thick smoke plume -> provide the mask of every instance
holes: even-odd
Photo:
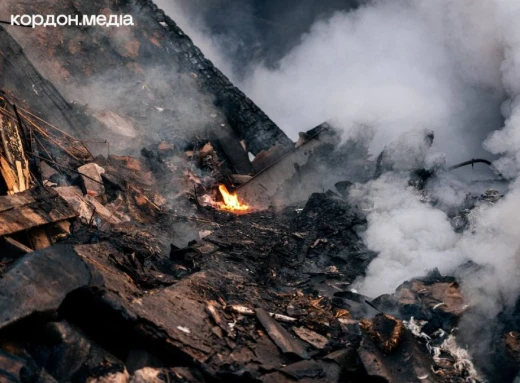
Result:
[[[473,24],[482,22],[479,13],[467,14],[468,19],[454,20],[450,17],[451,2],[436,2],[438,8],[431,11],[426,2],[393,1],[376,3],[349,13],[338,13],[326,21],[316,23],[298,46],[279,63],[279,68],[272,70],[260,64],[245,82],[245,90],[256,101],[293,137],[298,132],[326,120],[331,120],[348,134],[355,126],[362,124],[374,127],[377,132],[373,146],[374,153],[378,151],[388,142],[411,130],[430,129],[436,132],[436,147],[450,154],[451,160],[456,161],[482,153],[481,144],[489,131],[499,127],[499,104],[503,97],[500,76],[501,50],[480,47],[487,42],[491,45],[499,45]],[[467,24],[459,43],[453,36],[461,21]],[[453,13],[474,7],[473,2],[459,2]],[[443,10],[442,16],[435,13],[436,9]]]
[[[241,87],[292,137],[326,120],[332,121],[348,137],[359,131],[359,126],[366,126],[376,132],[371,151],[376,156],[390,142],[396,143],[391,153],[405,156],[398,161],[403,164],[410,161],[409,168],[419,165],[413,152],[418,133],[428,130],[435,132],[434,146],[424,155],[423,164],[442,161],[441,152],[450,164],[480,156],[501,156],[495,163],[504,174],[516,177],[520,144],[519,122],[520,112],[515,97],[520,91],[519,67],[515,61],[520,60],[520,29],[514,21],[519,11],[515,1],[419,1],[395,0],[371,2],[351,12],[338,12],[327,19],[316,22],[302,40],[274,67],[259,62],[241,82]],[[366,236],[367,245],[381,254],[370,267],[364,285],[371,296],[387,292],[404,280],[429,268],[438,267],[447,271],[471,258],[483,262],[483,257],[468,250],[472,239],[454,233],[445,213],[424,203],[419,194],[408,188],[403,176],[397,172],[359,187],[359,203],[370,205],[369,226]],[[228,75],[233,76],[218,48],[221,43],[202,26],[200,18],[186,12],[177,1],[159,0],[159,4],[185,29],[210,57],[222,66]],[[446,205],[460,205],[468,189],[446,179],[431,192]],[[514,198],[512,194],[490,210],[500,210]],[[474,225],[481,227],[484,217],[479,217]],[[472,240],[478,243],[478,235]]]
[[[372,129],[375,135],[371,147],[372,154],[376,155],[384,148],[399,156],[400,167],[365,185],[357,185],[351,194],[352,201],[368,211],[368,228],[364,234],[366,245],[380,254],[370,265],[365,278],[356,283],[365,294],[373,296],[391,292],[402,282],[435,267],[446,273],[453,272],[470,261],[480,265],[478,269],[464,275],[464,286],[471,300],[484,318],[492,318],[507,307],[513,306],[520,290],[520,181],[512,182],[504,199],[493,205],[481,205],[470,214],[471,227],[462,234],[455,233],[446,213],[450,208],[460,205],[471,190],[467,184],[444,172],[429,188],[428,194],[440,201],[436,208],[426,202],[425,197],[407,184],[408,170],[417,165],[436,167],[483,156],[494,160],[499,171],[511,179],[517,178],[520,169],[520,4],[517,0],[395,0],[391,1],[374,1],[349,12],[337,12],[328,19],[317,21],[294,48],[274,66],[258,62],[238,84],[292,137],[326,120],[341,128],[346,138],[352,137],[361,125]],[[195,42],[204,46],[209,41],[204,29],[188,14],[184,20],[172,15],[184,28],[192,28]],[[419,156],[412,150],[417,134],[426,130],[435,131],[434,147],[423,149]],[[207,55],[218,63],[224,59],[221,55],[213,56],[214,45]],[[166,10],[176,1],[161,0]]]

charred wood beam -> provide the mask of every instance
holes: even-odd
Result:
[[[306,359],[309,357],[303,345],[294,338],[263,309],[258,307],[255,311],[258,319],[270,337],[283,353],[297,356],[302,359]]]
[[[5,243],[11,247],[12,247],[13,251],[18,252],[23,255],[33,252],[33,249],[30,248],[10,237],[5,237],[4,239]]]
[[[217,141],[223,151],[229,162],[230,167],[234,170],[235,173],[246,175],[253,174],[253,167],[249,159],[247,154],[236,137],[233,135],[229,135],[222,137]]]
[[[37,312],[43,313],[57,310],[68,293],[80,287],[87,285],[91,280],[91,276],[86,265],[74,252],[72,246],[60,245],[29,254],[15,263],[11,269],[3,275],[0,281],[0,330],[10,324]]]
[[[142,19],[153,20],[158,24],[163,23],[168,31],[167,37],[168,43],[172,48],[171,53],[182,66],[190,71],[198,74],[197,79],[202,88],[215,95],[215,104],[222,109],[232,128],[247,144],[247,149],[255,155],[262,150],[267,150],[276,144],[291,150],[294,144],[287,136],[259,107],[237,88],[231,82],[222,72],[213,65],[193,43],[191,39],[179,28],[175,22],[171,19],[150,0],[133,0],[136,7],[133,11],[138,11],[135,16]]]
[[[16,97],[25,100],[31,109],[48,121],[57,126],[62,127],[66,130],[80,136],[85,127],[98,127],[94,120],[68,103],[54,86],[42,76],[30,61],[17,41],[0,25],[0,61],[4,61],[2,66],[0,63],[0,84],[14,93]]]
[[[11,104],[17,120],[18,124],[19,130],[23,138],[23,142],[26,154],[37,154],[35,138],[34,138],[32,130],[22,123],[21,117],[15,104]],[[41,171],[40,166],[40,160],[34,156],[30,156],[29,161],[29,168],[30,172],[36,179],[40,184],[43,184],[43,180]]]
[[[22,231],[42,226],[48,224],[73,218],[78,214],[69,206],[67,202],[51,189],[45,188],[41,189],[31,189],[24,192],[18,193],[8,196],[0,196],[0,236],[5,236]]]
[[[18,126],[15,120],[4,114],[0,114],[0,141],[2,147],[0,161],[0,171],[7,185],[8,193],[14,193],[26,190],[30,187],[31,183],[29,164],[26,155],[26,150],[27,144],[23,130]]]

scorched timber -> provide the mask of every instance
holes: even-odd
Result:
[[[201,96],[199,102],[205,110],[214,110],[223,116],[215,126],[223,124],[247,144],[247,150],[255,155],[262,150],[267,150],[275,144],[290,149],[294,144],[276,124],[208,60],[187,35],[161,10],[150,0],[123,1],[97,0],[88,2],[61,0],[50,2],[20,2],[12,0],[6,0],[6,7],[14,14],[118,14],[132,15],[136,26],[120,28],[115,34],[112,28],[94,27],[72,28],[40,28],[37,34],[26,28],[9,29],[9,31],[26,51],[39,58],[36,65],[43,75],[59,88],[74,85],[86,85],[93,77],[107,75],[107,68],[117,68],[118,76],[128,83],[140,84],[133,89],[143,102],[135,102],[112,111],[124,119],[132,121],[134,115],[147,116],[133,125],[148,124],[151,116],[164,126],[171,126],[171,112],[175,115],[183,106],[172,100],[172,94],[164,94],[164,86],[171,87],[172,93],[185,88],[193,89]],[[152,73],[159,67],[169,68],[167,72],[172,78],[171,83],[155,86],[141,73]],[[160,113],[151,105],[162,105],[166,113]],[[146,82],[148,93],[142,91],[142,82]],[[186,103],[182,97],[178,103]]]
[[[34,189],[8,196],[0,196],[0,237],[41,226],[73,218],[78,215],[54,190],[45,187],[42,191]]]
[[[66,101],[53,84],[45,79],[31,62],[22,48],[6,29],[0,25],[0,90],[8,89],[18,100],[22,100],[31,110],[52,124],[79,136],[83,133],[77,128],[87,126],[94,127],[95,121]]]

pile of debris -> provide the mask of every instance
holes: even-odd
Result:
[[[113,64],[125,63],[123,70],[139,76],[156,61],[175,61],[182,79],[213,101],[214,120],[195,134],[180,134],[167,124],[156,141],[148,140],[140,156],[114,155],[109,140],[119,140],[118,127],[127,133],[148,118],[165,123],[176,114],[161,87],[135,82],[148,92],[141,103],[117,110],[96,111],[67,103],[55,87],[41,76],[9,33],[0,27],[0,78],[3,84],[0,99],[0,381],[13,382],[311,382],[481,382],[466,350],[456,345],[454,335],[461,316],[470,309],[455,278],[440,275],[437,271],[400,285],[393,294],[367,298],[352,289],[352,282],[363,276],[369,263],[378,255],[366,248],[362,236],[367,225],[366,212],[348,199],[352,184],[367,182],[393,166],[383,154],[373,162],[363,141],[348,141],[338,147],[341,138],[327,122],[301,134],[298,143],[293,143],[269,118],[214,67],[171,20],[149,0],[80,2],[58,1],[52,3],[58,15],[72,5],[77,12],[132,13],[141,25],[122,39],[107,35],[88,44],[75,44],[89,35],[83,28],[69,30],[71,42],[65,50],[58,42],[65,39],[63,29],[46,29],[38,35],[39,40],[27,43],[25,32],[13,32],[43,58],[60,51],[63,57],[50,57],[60,65],[45,67],[51,79],[65,82]],[[507,357],[506,374],[514,375],[518,367],[520,337],[512,325],[501,343]],[[469,210],[479,202],[500,197],[489,193],[478,201],[472,200],[467,209],[453,214],[454,227],[464,231]],[[421,190],[432,173],[413,171],[411,185]],[[112,39],[126,44],[108,44],[84,61],[89,49]],[[41,13],[44,2],[24,3],[27,12]],[[107,149],[102,155],[93,155],[95,144]],[[165,103],[152,113],[151,100]],[[93,142],[91,134],[108,133]]]
[[[376,255],[367,250],[358,234],[366,222],[364,213],[348,202],[348,184],[337,183],[337,192],[313,193],[305,204],[291,204],[281,209],[263,209],[252,200],[251,210],[233,211],[215,198],[220,182],[233,186],[223,173],[215,146],[209,140],[199,149],[188,150],[165,143],[143,150],[143,158],[114,156],[93,158],[72,136],[53,137],[41,119],[40,125],[17,112],[6,108],[2,141],[2,177],[7,187],[0,199],[2,274],[0,281],[0,375],[7,381],[155,382],[252,381],[279,382],[399,381],[462,382],[476,378],[471,365],[463,365],[446,347],[433,345],[433,333],[443,331],[445,342],[466,307],[456,280],[435,274],[405,283],[393,295],[370,299],[348,288]],[[299,156],[305,143],[245,183],[266,182],[264,173],[281,171],[290,156]],[[175,244],[180,227],[198,233],[191,243]]]

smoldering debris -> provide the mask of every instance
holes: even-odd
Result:
[[[383,378],[391,382],[419,376],[429,364],[437,366],[429,381],[438,382],[464,381],[466,370],[437,362],[438,352],[431,352],[429,339],[415,338],[403,324],[403,319],[425,316],[431,323],[429,330],[453,331],[463,310],[464,300],[454,279],[437,276],[413,280],[392,295],[374,300],[350,290],[350,284],[360,277],[376,254],[367,249],[357,232],[367,225],[366,212],[350,203],[347,195],[334,192],[313,193],[307,202],[269,208],[251,203],[251,211],[239,214],[219,204],[216,195],[220,181],[232,186],[226,177],[225,152],[216,150],[219,142],[208,139],[206,144],[190,153],[163,142],[145,149],[142,158],[116,156],[89,158],[75,164],[78,153],[58,140],[48,153],[68,150],[60,164],[42,156],[45,172],[37,172],[47,187],[32,186],[25,191],[1,197],[7,228],[22,223],[12,215],[14,203],[33,212],[21,214],[28,223],[4,234],[2,263],[0,336],[2,341],[0,372],[22,382],[24,378],[82,381],[138,381],[176,379],[180,381],[320,381],[354,381]],[[206,234],[185,246],[175,242],[179,222]],[[305,177],[313,172],[311,164],[324,161],[326,150],[309,153]],[[395,372],[407,353],[413,353],[415,360],[405,372]],[[49,243],[38,247],[32,240],[31,228],[36,227]],[[48,182],[59,170],[68,187]],[[262,171],[282,174],[276,164]],[[175,204],[163,196],[165,192],[177,195]],[[70,228],[59,234],[50,224]],[[45,129],[40,127],[42,146],[46,144]],[[368,167],[371,162],[367,157],[356,159]],[[294,185],[293,175],[286,173],[288,185]],[[23,136],[24,124],[13,126]],[[18,242],[17,254],[9,248]],[[47,193],[59,202],[47,201]],[[207,176],[197,174],[206,168]],[[294,150],[305,151],[304,144]],[[449,353],[443,345],[439,352]]]
[[[516,255],[516,188],[503,196],[497,189],[478,194],[454,177],[445,157],[436,153],[436,132],[421,128],[387,141],[374,156],[374,140],[381,131],[370,121],[357,121],[347,137],[338,118],[301,133],[296,144],[212,65],[174,23],[149,1],[98,3],[110,10],[134,13],[142,26],[115,36],[99,30],[92,41],[84,31],[46,30],[33,42],[23,33],[14,33],[30,53],[43,59],[38,65],[58,87],[45,80],[5,29],[0,46],[10,53],[0,65],[4,88],[1,98],[0,201],[0,375],[11,381],[133,382],[162,381],[197,382],[258,381],[272,382],[409,381],[456,382],[511,381],[518,372],[517,285],[507,278]],[[122,79],[136,79],[110,102],[99,102],[109,96],[89,86],[88,76],[99,79],[105,64],[125,62]],[[119,153],[112,140],[137,137],[149,119],[156,134],[134,143],[141,153]],[[81,88],[92,105],[68,104],[58,89],[69,95]],[[175,71],[144,74],[157,60],[165,62],[174,57]],[[185,96],[202,116],[181,116]],[[510,182],[500,165],[489,187]],[[169,98],[176,84],[193,88]],[[92,150],[92,142],[103,143],[102,156]],[[80,55],[94,51],[92,46],[104,48],[104,55]],[[141,97],[138,101],[126,94],[140,87]],[[73,41],[65,50],[55,44],[63,39]],[[491,351],[496,368],[482,361]],[[38,12],[41,3],[25,5]],[[85,11],[94,5],[74,3]],[[175,121],[179,129],[160,123]],[[70,7],[58,1],[53,7]],[[489,261],[499,251],[500,260]]]

